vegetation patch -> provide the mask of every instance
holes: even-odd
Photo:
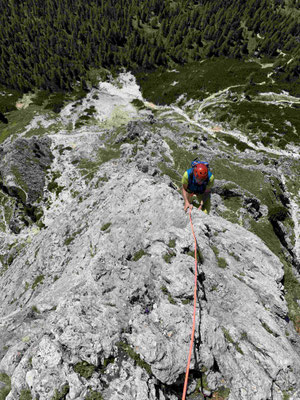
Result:
[[[113,223],[107,222],[109,223],[105,223],[101,228],[101,231],[107,231],[109,229],[112,224]]]
[[[173,251],[169,251],[163,255],[163,258],[166,263],[171,263],[171,259],[176,256],[176,253]]]
[[[0,373],[0,382],[2,382],[5,386],[0,388],[0,400],[5,400],[7,396],[11,390],[11,381],[10,377],[6,374],[4,373]]]
[[[217,92],[231,85],[239,85],[244,86],[245,82],[252,72],[259,72],[261,68],[258,64],[238,60],[221,58],[209,59],[201,63],[191,63],[181,66],[177,66],[175,71],[171,72],[159,69],[148,73],[137,73],[136,76],[142,90],[143,96],[154,103],[163,105],[174,103],[182,93],[186,93],[188,99],[197,99],[202,100],[210,94]],[[178,82],[176,86],[171,86],[174,81]]]
[[[284,221],[287,217],[289,214],[289,212],[287,208],[283,206],[279,205],[274,205],[273,207],[269,209],[268,214],[268,218],[270,221],[271,222]]]
[[[177,304],[173,297],[171,295],[166,286],[162,286],[161,289],[164,294],[168,296],[168,300],[170,303],[175,305],[176,304]]]
[[[90,114],[81,115],[77,120],[75,124],[75,129],[78,129],[83,126],[90,124],[96,124],[96,119],[92,116],[93,114],[88,113]]]
[[[237,341],[236,343],[231,336],[228,330],[226,330],[223,326],[222,328],[224,335],[224,336],[227,341],[228,342],[234,345],[235,349],[240,353],[243,355],[244,354]]]
[[[48,183],[48,190],[53,193],[57,193],[56,194],[58,197],[59,195],[64,188],[64,187],[59,185],[56,181],[57,179],[61,177],[61,173],[59,171],[55,171],[52,176],[52,180]]]
[[[273,332],[269,326],[264,322],[261,322],[262,325],[265,330],[269,333],[276,337],[278,336],[277,334]]]
[[[43,275],[39,275],[35,280],[33,284],[32,285],[32,289],[34,290],[38,285],[43,283],[45,276]]]
[[[204,257],[201,251],[197,245],[196,253],[197,257],[197,259],[198,263],[203,264],[204,260]],[[191,250],[187,252],[187,255],[191,256],[191,257],[195,258],[195,251],[194,251]]]
[[[0,231],[1,229],[4,233],[9,225],[11,219],[13,215],[13,211],[17,200],[11,197],[6,195],[0,191],[0,210],[2,207],[2,211],[0,214]]]
[[[141,249],[135,253],[132,258],[133,261],[137,261],[145,255],[148,254],[143,250],[145,249]]]
[[[219,121],[229,123],[231,127],[237,127],[240,131],[245,132],[253,139],[258,133],[264,146],[268,147],[272,144],[279,148],[284,149],[286,145],[292,142],[298,144],[300,139],[298,134],[300,127],[299,112],[296,108],[288,107],[280,107],[274,104],[264,104],[258,95],[257,101],[240,101],[236,103],[231,103],[223,102],[221,110],[214,105],[212,111]],[[246,144],[238,141],[234,138],[227,135],[221,135],[220,137],[229,144],[236,147],[238,150],[243,151],[250,147]],[[274,87],[270,91],[274,92]],[[270,101],[274,100],[270,97]]]
[[[89,362],[83,361],[82,362],[78,362],[73,368],[75,372],[86,379],[90,379],[95,371],[97,367],[92,364],[87,363]]]
[[[300,283],[294,275],[292,270],[292,266],[286,262],[282,254],[280,258],[284,266],[284,285],[286,293],[285,298],[287,302],[289,313],[289,317],[293,322],[296,330],[300,335],[300,308],[299,304],[300,296]]]
[[[171,239],[168,244],[168,247],[171,248],[175,248],[176,244],[176,239]]]
[[[30,104],[26,109],[14,110],[9,111],[6,115],[8,122],[7,124],[0,124],[0,144],[4,142],[8,137],[15,137],[19,134],[25,131],[27,126],[28,126],[36,115],[36,114],[40,114],[45,115],[45,111],[41,110],[43,109],[33,104]],[[46,134],[47,130],[49,133],[49,128],[44,130]]]
[[[32,400],[32,398],[31,391],[28,389],[23,389],[22,391],[21,389],[20,396],[19,400]]]
[[[76,236],[80,234],[85,228],[86,227],[83,227],[81,228],[73,233],[73,234],[67,237],[64,242],[64,245],[68,246],[69,245],[75,240]]]
[[[280,256],[281,252],[281,244],[279,239],[276,235],[269,221],[265,219],[261,219],[258,221],[250,220],[250,230],[260,238],[272,252],[278,256]]]
[[[217,247],[215,246],[211,246],[211,248],[213,251],[216,257],[220,256],[219,255],[219,251]]]
[[[148,374],[150,376],[152,375],[152,371],[150,365],[143,360],[141,359],[140,355],[135,352],[134,351],[127,343],[121,341],[117,343],[116,344],[120,350],[121,350],[129,357],[139,366],[145,370]]]
[[[100,372],[103,373],[104,373],[106,369],[109,364],[113,364],[115,361],[115,357],[109,357],[104,359],[102,367],[100,368]]]
[[[45,106],[45,109],[48,109],[54,112],[55,113],[60,113],[60,112],[66,103],[67,100],[65,92],[55,92],[57,93],[50,94],[48,98]]]
[[[217,257],[218,266],[221,268],[225,269],[228,265],[225,258],[219,257]]]
[[[252,149],[248,144],[241,141],[230,135],[226,135],[218,134],[218,138],[222,139],[227,143],[241,152],[243,152],[247,149]]]
[[[59,392],[56,388],[55,393],[51,400],[66,400],[66,397],[69,392],[70,388],[69,389],[69,384],[65,384]]]
[[[228,399],[228,398],[230,394],[230,389],[223,386],[222,385],[219,389],[218,387],[218,391],[214,393],[215,397],[214,396],[215,400],[224,400]]]
[[[94,391],[90,391],[87,396],[86,398],[85,396],[85,400],[103,400],[103,398],[101,394],[101,393]]]
[[[239,211],[242,206],[242,201],[240,197],[236,196],[234,196],[230,197],[224,198],[224,203],[225,205],[232,213],[237,215],[237,211]]]
[[[139,99],[133,99],[131,103],[139,110],[145,109],[146,107],[145,108],[144,102]]]
[[[33,305],[31,308],[34,313],[40,313],[40,312],[36,305]]]

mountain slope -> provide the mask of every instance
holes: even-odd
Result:
[[[163,107],[148,104],[137,94],[134,80],[127,80],[120,89],[106,83],[80,103],[75,102],[62,110],[58,124],[73,125],[72,129],[61,129],[41,137],[8,138],[2,146],[0,167],[2,197],[14,207],[10,214],[3,199],[4,226],[1,233],[0,311],[0,394],[10,400],[21,398],[60,399],[110,399],[175,400],[181,398],[192,323],[192,304],[194,275],[193,240],[188,215],[184,213],[182,197],[179,190],[181,173],[188,167],[193,156],[198,155],[208,160],[216,177],[211,216],[207,216],[193,207],[192,216],[198,244],[198,286],[196,339],[191,367],[188,399],[202,399],[204,395],[232,400],[299,398],[300,346],[296,292],[289,292],[288,272],[297,267],[297,256],[290,226],[281,217],[291,206],[280,173],[294,177],[297,158],[281,155],[279,168],[274,155],[268,153],[270,162],[264,165],[266,154],[252,150],[244,152],[234,146],[229,149],[218,139],[217,128],[201,127],[177,106]],[[76,127],[76,121],[88,104],[98,110],[99,122]]]

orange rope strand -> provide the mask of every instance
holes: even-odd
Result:
[[[182,400],[185,400],[188,382],[189,371],[193,347],[194,337],[195,332],[196,312],[197,288],[197,244],[192,221],[191,214],[191,210],[190,208],[189,214],[192,232],[194,238],[195,244],[195,274],[194,295],[194,303],[193,320],[193,324],[191,338],[189,353],[187,366],[186,371],[184,386]]]

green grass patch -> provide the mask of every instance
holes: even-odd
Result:
[[[88,114],[86,115],[81,115],[77,120],[75,124],[75,129],[78,129],[83,126],[90,125],[95,125],[96,123],[96,119],[91,115],[93,114]]]
[[[152,375],[152,371],[150,365],[143,360],[141,359],[140,355],[135,352],[127,343],[121,341],[116,344],[120,350],[121,350],[129,357],[139,366],[145,370],[148,374],[150,376]]]
[[[287,217],[289,213],[288,209],[286,207],[279,205],[274,205],[273,207],[269,209],[268,214],[268,219],[272,222],[280,221],[284,221]]]
[[[0,191],[0,206],[3,210],[0,214],[0,229],[4,232],[6,231],[6,227],[8,226],[13,215],[13,213],[14,207],[16,203],[16,199],[13,198],[5,194]]]
[[[23,192],[28,192],[28,186],[26,182],[25,182],[23,177],[22,174],[17,167],[18,166],[12,165],[11,167],[11,171],[14,175],[16,180],[16,183],[25,191]],[[24,194],[20,197],[22,197],[26,194]],[[26,200],[26,196],[25,198],[24,202]]]
[[[10,377],[6,374],[4,373],[0,373],[0,382],[2,382],[5,386],[0,388],[0,400],[5,400],[8,394],[10,393],[11,389],[11,381]]]
[[[32,285],[32,289],[34,290],[38,285],[43,283],[45,276],[43,275],[39,275],[35,280],[33,284]]]
[[[41,313],[40,312],[36,305],[33,305],[31,308],[33,312],[39,314],[37,313]]]
[[[265,322],[261,322],[262,325],[265,330],[269,333],[276,337],[277,336],[271,329]]]
[[[217,247],[215,246],[211,246],[212,249],[216,257],[220,256],[219,255],[219,251]]]
[[[280,196],[282,192],[277,178],[273,178],[273,185],[268,181],[265,180],[265,175],[259,170],[252,170],[235,165],[231,165],[229,161],[221,159],[215,159],[211,162],[215,176],[219,179],[229,180],[235,183],[243,189],[247,190],[260,200],[263,204],[267,205],[269,209],[271,209],[278,206],[278,201],[274,194],[274,187],[276,190],[276,196]],[[231,206],[237,200],[228,200],[233,203],[226,203]],[[272,227],[268,223],[268,230],[272,232]],[[235,211],[238,207],[238,204],[236,204]],[[265,240],[268,240],[267,236]]]
[[[143,250],[145,249],[141,249],[135,253],[132,258],[133,261],[137,261],[145,255],[148,254]]]
[[[68,246],[69,245],[75,240],[76,236],[80,234],[85,228],[86,227],[83,227],[81,228],[73,233],[73,234],[67,237],[64,242],[64,245]]]
[[[234,345],[235,349],[241,354],[244,354],[241,348],[240,348],[238,343],[234,341],[230,334],[228,330],[226,330],[223,326],[222,328],[226,341]]]
[[[133,99],[131,103],[139,110],[142,110],[146,108],[143,102],[144,101],[142,101],[138,99]]]
[[[19,134],[25,131],[25,129],[30,122],[31,122],[35,115],[40,113],[45,115],[45,111],[44,111],[39,107],[31,103],[26,109],[14,110],[5,115],[8,120],[8,124],[0,124],[0,144],[4,142],[8,137],[12,136],[14,137]],[[45,132],[49,131],[49,127]]]
[[[238,212],[242,206],[242,201],[240,197],[227,197],[229,198],[224,198],[224,204],[228,210],[223,212],[222,215],[225,219],[229,219],[232,222],[237,223],[239,218],[238,217]]]
[[[266,104],[259,101],[242,101],[235,103],[223,103],[221,109],[218,104],[204,110],[208,113],[212,113],[218,121],[230,123],[231,127],[236,127],[243,132],[248,132],[248,135],[259,134],[264,145],[268,146],[272,143],[278,147],[284,149],[286,145],[292,142],[299,144],[300,139],[299,135],[300,129],[300,124],[299,109],[291,107],[283,107],[273,104]],[[238,150],[243,151],[249,146],[227,135],[220,135],[220,137],[231,145],[235,145]]]
[[[14,110],[16,110],[16,103],[18,99],[22,97],[23,93],[17,90],[8,89],[2,85],[0,85],[0,92],[5,94],[4,95],[0,95],[0,112],[4,114]]]
[[[28,389],[23,389],[22,391],[21,389],[19,400],[32,400],[32,398],[31,391]]]
[[[55,392],[55,393],[51,400],[65,400],[68,393],[69,393],[70,387],[69,389],[69,384],[65,384],[60,391],[56,389]]]
[[[175,248],[176,244],[176,240],[175,239],[171,239],[168,244],[168,247],[171,248]]]
[[[164,294],[168,296],[168,300],[170,303],[176,305],[174,304],[178,304],[176,302],[171,295],[168,290],[166,286],[162,286],[161,289],[163,293]]]
[[[90,391],[88,395],[87,396],[86,398],[85,396],[85,400],[103,400],[103,398],[101,394],[101,393],[94,391]]]
[[[73,368],[75,372],[86,379],[90,379],[95,371],[96,369],[96,367],[92,364],[87,363],[89,362],[83,361],[82,362],[78,362]]]
[[[197,245],[196,253],[197,257],[197,261],[201,264],[203,264],[204,260],[204,257],[201,251]],[[187,252],[187,256],[188,255],[194,258],[195,260],[195,251],[194,251],[191,250]]]
[[[162,69],[156,69],[155,71],[147,73],[144,72],[135,74],[141,88],[144,98],[155,103],[162,104],[172,104],[183,93],[187,93],[187,99],[203,99],[208,96],[207,92],[211,94],[228,87],[232,85],[244,85],[251,73],[254,73],[256,81],[261,81],[261,77],[262,73],[260,65],[250,62],[232,59],[220,58],[208,59],[201,63],[197,62],[190,63],[182,66],[176,66],[177,72],[169,72]],[[174,86],[171,85],[175,81],[180,83]],[[267,72],[263,72],[264,78]]]
[[[218,388],[217,392],[214,392],[219,396],[217,397],[215,398],[217,399],[224,400],[228,398],[230,394],[230,389],[223,386],[219,387],[221,388]]]
[[[191,299],[185,299],[181,300],[182,304],[186,305],[191,303]]]
[[[163,255],[163,258],[166,263],[171,263],[171,259],[176,256],[176,253],[172,251],[169,251]]]
[[[290,399],[290,395],[285,391],[283,393],[283,400],[289,400]]]
[[[101,231],[107,231],[112,224],[113,223],[107,222],[109,223],[105,223],[101,228]]]
[[[56,196],[60,196],[59,195],[64,188],[64,187],[59,185],[56,181],[61,175],[62,174],[58,171],[55,171],[52,176],[52,178],[50,182],[49,182],[47,187],[50,192],[55,193],[56,193]]]
[[[268,220],[264,219],[260,219],[259,221],[255,221],[251,219],[250,222],[250,231],[252,232],[260,238],[272,252],[278,256],[280,256],[281,252],[281,245],[280,241],[274,232],[274,231],[271,224]]]
[[[107,357],[109,358],[105,358],[103,362],[103,364],[100,370],[101,373],[104,373],[109,364],[113,364],[115,361],[115,357]]]
[[[221,268],[225,269],[228,265],[225,258],[219,257],[217,257],[218,266]]]
[[[234,147],[241,152],[243,152],[247,149],[252,149],[249,145],[245,143],[240,141],[234,137],[229,135],[221,134],[219,132],[218,137],[218,138],[223,140],[227,143]]]
[[[287,302],[289,313],[289,317],[293,322],[296,330],[300,335],[300,307],[298,302],[300,299],[300,284],[297,278],[294,276],[291,265],[290,266],[281,255],[281,261],[284,266],[284,285],[286,293],[285,298]]]
[[[63,92],[57,92],[51,94],[47,97],[46,104],[44,108],[52,111],[55,113],[59,113],[64,106],[70,99],[67,93]]]
[[[163,162],[159,162],[157,165],[163,175],[166,175],[170,177],[171,179],[178,187],[179,189],[181,186],[181,178],[179,174],[173,169],[169,167]]]

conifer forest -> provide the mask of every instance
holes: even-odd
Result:
[[[0,41],[1,45],[0,58],[0,82],[3,86],[26,92],[35,88],[53,91],[67,91],[72,89],[74,83],[80,82],[83,88],[93,70],[101,68],[112,70],[128,69],[135,71],[165,68],[213,57],[226,57],[240,59],[251,57],[275,57],[282,52],[291,54],[292,60],[284,65],[276,65],[276,79],[295,82],[299,79],[300,61],[300,5],[298,0],[238,0],[234,1],[200,0],[34,0],[21,1],[17,0],[2,1],[0,3]]]

